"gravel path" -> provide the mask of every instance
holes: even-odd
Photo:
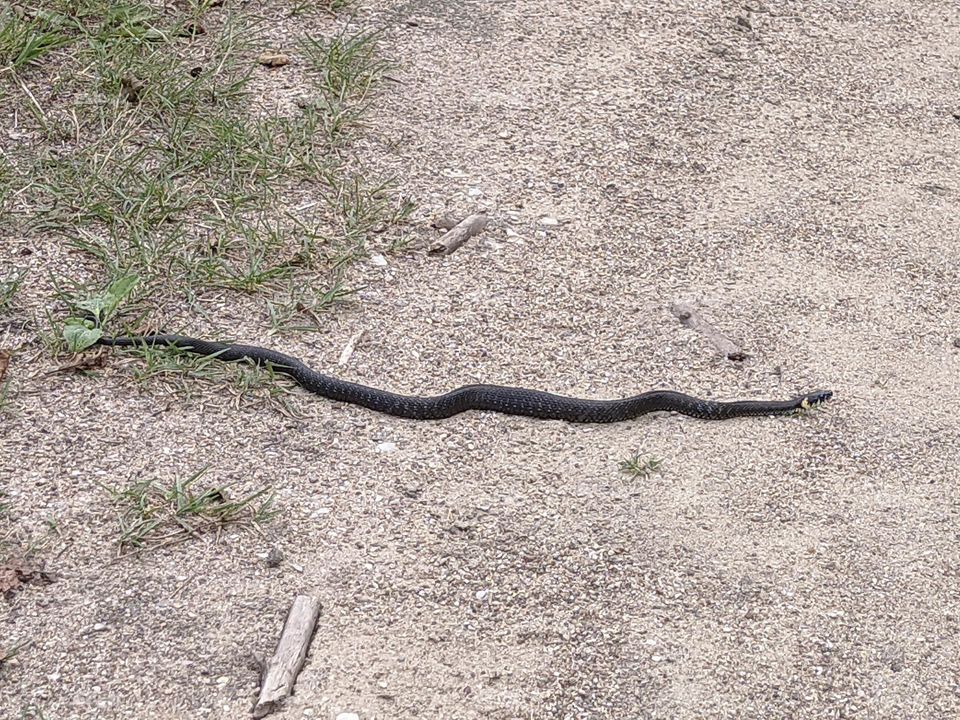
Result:
[[[433,215],[488,210],[493,225],[447,259],[414,252],[356,268],[362,301],[337,312],[319,335],[273,339],[269,343],[343,377],[404,392],[438,392],[473,381],[514,384],[591,397],[616,397],[665,386],[715,398],[787,397],[823,386],[835,390],[836,401],[809,417],[707,423],[669,415],[598,428],[474,413],[438,423],[408,422],[297,394],[298,421],[215,398],[181,404],[140,391],[119,373],[51,376],[0,429],[0,476],[11,477],[22,528],[39,528],[53,515],[68,542],[47,565],[57,582],[27,586],[4,609],[0,637],[30,638],[33,645],[0,673],[0,708],[42,708],[45,718],[238,718],[250,711],[258,682],[249,654],[271,650],[293,592],[315,591],[326,606],[295,697],[275,718],[328,717],[351,711],[363,718],[942,718],[960,715],[957,449],[960,442],[960,243],[960,9],[943,2],[877,0],[711,3],[684,1],[371,2],[363,21],[387,26],[383,49],[400,63],[360,151],[421,205],[414,219],[425,243]],[[283,512],[262,537],[245,534],[171,547],[112,564],[115,521],[97,484],[148,472],[168,479],[209,462],[216,477],[275,489]],[[724,360],[668,311],[678,301],[694,302],[750,355],[741,365]],[[619,472],[619,462],[636,452],[664,458],[662,471],[640,480]],[[256,317],[238,331],[251,343],[264,338]],[[345,343],[365,331],[347,365],[336,365]],[[262,559],[273,546],[285,557],[276,569]]]

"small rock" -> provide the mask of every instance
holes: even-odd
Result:
[[[93,632],[105,632],[108,628],[106,624],[102,623],[95,623],[92,628]]]
[[[277,52],[268,52],[260,55],[257,60],[258,64],[268,67],[280,67],[289,64],[290,58],[285,54]]]
[[[958,336],[953,338],[952,343],[954,347],[959,348],[960,348],[960,336]]]
[[[336,720],[360,720],[360,716],[356,713],[350,712],[343,712],[336,715]]]
[[[377,445],[376,449],[378,453],[386,454],[396,452],[397,450],[397,445],[392,442],[382,442]]]
[[[479,188],[469,188],[467,192],[468,196],[475,198],[479,197],[483,195],[483,191]]]
[[[272,547],[269,551],[266,558],[265,563],[267,567],[274,568],[278,567],[282,562],[284,557],[282,551],[276,547]]]
[[[557,218],[549,216],[544,216],[540,218],[539,223],[544,226],[554,226],[559,225],[559,221]]]
[[[475,595],[476,599],[481,601],[485,599],[486,599],[487,596],[489,591],[485,589],[483,590],[477,591]]]
[[[388,265],[388,262],[385,257],[381,254],[374,254],[370,256],[370,262],[374,265],[384,267]]]

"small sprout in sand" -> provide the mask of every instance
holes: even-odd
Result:
[[[260,525],[272,520],[278,514],[273,505],[273,496],[263,489],[235,500],[229,500],[225,487],[197,488],[194,484],[207,472],[205,468],[184,479],[176,478],[170,485],[151,479],[140,480],[123,490],[110,490],[119,508],[120,535],[118,541],[121,551],[130,547],[139,548],[162,546],[211,533],[216,535],[229,525],[259,529]]]
[[[13,272],[0,279],[0,313],[4,313],[9,312],[12,308],[14,298],[20,290],[26,275],[26,270],[22,270]]]
[[[6,647],[0,646],[0,669],[7,662],[13,659],[26,647],[30,644],[29,641],[25,641]]]
[[[620,470],[637,478],[645,478],[655,472],[658,472],[662,466],[663,460],[653,456],[645,457],[638,453],[620,463]]]

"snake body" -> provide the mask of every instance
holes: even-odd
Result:
[[[597,400],[573,398],[531,389],[483,384],[464,386],[441,395],[424,397],[403,395],[335,378],[315,371],[299,360],[274,350],[250,345],[217,343],[173,334],[155,334],[132,337],[101,337],[97,344],[117,347],[170,346],[202,356],[213,356],[222,361],[249,361],[292,377],[304,389],[329,399],[353,404],[398,417],[421,420],[434,420],[448,418],[469,410],[479,410],[576,423],[610,423],[624,421],[655,411],[670,411],[705,420],[721,420],[746,416],[786,415],[821,404],[833,396],[828,390],[814,392],[783,401],[748,400],[725,402],[706,400],[675,391],[656,390],[617,400]]]

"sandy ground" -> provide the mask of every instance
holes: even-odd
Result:
[[[960,10],[950,3],[871,0],[707,4],[690,0],[477,2],[427,0],[367,6],[364,20],[388,27],[383,49],[400,63],[361,151],[422,206],[415,220],[425,240],[433,213],[487,208],[497,226],[445,260],[415,252],[355,269],[363,301],[337,311],[322,334],[276,338],[272,344],[344,377],[406,392],[436,392],[481,379],[594,397],[618,397],[654,387],[672,387],[712,397],[784,397],[826,386],[837,400],[809,417],[707,423],[669,415],[596,428],[475,413],[436,423],[408,422],[298,394],[299,421],[215,397],[177,405],[130,382],[119,364],[92,378],[60,373],[32,382],[0,429],[0,469],[20,532],[39,534],[53,516],[63,538],[44,557],[56,583],[27,585],[3,607],[0,638],[33,643],[0,672],[0,716],[15,717],[32,706],[49,718],[235,718],[248,716],[259,682],[249,654],[270,652],[294,592],[317,592],[325,609],[295,696],[275,718],[328,717],[351,711],[363,718],[945,718],[960,715],[960,574],[958,465],[960,376],[960,182]],[[210,460],[215,477],[275,489],[283,512],[262,537],[245,533],[172,547],[113,564],[116,520],[97,482],[188,474]],[[751,354],[740,366],[724,360],[668,312],[677,300],[693,301]],[[619,473],[618,462],[637,451],[664,458],[663,471],[641,481]],[[367,331],[346,367],[335,364],[343,346],[359,330]],[[256,316],[237,331],[252,343],[265,336]],[[262,559],[272,546],[285,556],[276,569]],[[213,320],[234,328],[239,317],[225,310]]]

